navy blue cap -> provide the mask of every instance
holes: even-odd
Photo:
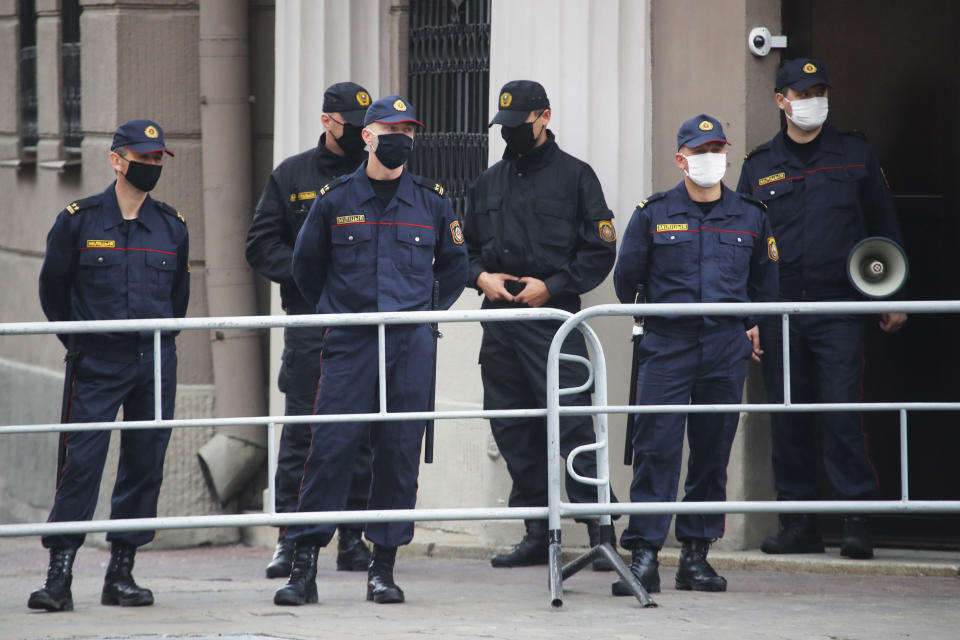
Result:
[[[323,113],[340,113],[346,122],[357,127],[363,126],[365,114],[372,101],[369,94],[362,86],[352,82],[340,82],[332,85],[326,89],[323,99],[322,109]]]
[[[692,149],[711,142],[721,142],[725,144],[730,144],[727,140],[723,131],[721,123],[716,119],[705,114],[701,114],[685,121],[681,126],[677,135],[677,145],[678,151],[683,145]]]
[[[416,120],[413,106],[399,95],[390,95],[376,101],[368,108],[364,118],[363,125],[368,125],[374,122],[387,123],[387,124],[409,122],[424,127],[422,123]]]
[[[829,85],[826,69],[824,63],[808,58],[796,58],[788,61],[781,66],[776,75],[776,89],[779,93],[788,88],[798,91],[802,91],[816,84],[824,84]]]
[[[162,128],[157,123],[147,119],[133,119],[119,126],[114,135],[111,151],[121,147],[126,147],[137,153],[148,153],[156,151],[163,151],[174,157],[173,152],[166,148]]]
[[[498,101],[499,110],[488,126],[498,124],[508,127],[514,127],[524,123],[531,111],[551,108],[547,95],[543,86],[537,82],[526,80],[515,80],[505,84],[501,90]]]

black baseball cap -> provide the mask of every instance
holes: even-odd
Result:
[[[166,148],[162,128],[156,122],[146,119],[133,119],[119,126],[114,135],[111,150],[115,150],[120,147],[126,147],[137,153],[148,153],[156,151],[163,151],[174,157],[173,152]]]
[[[543,86],[535,81],[525,80],[515,80],[505,84],[501,90],[498,102],[499,110],[488,126],[498,124],[508,127],[514,127],[524,123],[531,111],[551,108],[547,95]]]
[[[826,69],[824,63],[808,58],[796,58],[788,61],[781,66],[776,75],[776,89],[778,93],[788,88],[797,91],[801,91],[817,84],[824,84],[829,85]]]
[[[364,126],[377,122],[390,124],[395,123],[408,122],[424,127],[420,121],[416,120],[413,105],[397,94],[381,98],[376,101],[368,108],[363,121]]]
[[[371,98],[368,92],[361,86],[352,82],[340,82],[332,85],[325,90],[322,107],[323,113],[340,113],[348,124],[358,127],[363,126],[364,115],[371,102]]]
[[[705,114],[701,114],[685,121],[679,129],[677,137],[677,145],[678,151],[681,147],[686,146],[692,149],[711,142],[721,142],[725,144],[730,144],[726,138],[721,125],[717,119]]]

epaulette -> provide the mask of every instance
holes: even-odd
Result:
[[[317,193],[317,197],[320,198],[326,195],[330,191],[340,185],[349,180],[349,179],[352,174],[347,174],[339,176],[319,189]]]
[[[163,211],[168,214],[175,217],[180,220],[184,224],[186,224],[185,219],[182,214],[178,210],[167,204],[163,202],[155,200],[156,205]]]
[[[90,196],[76,201],[66,206],[64,210],[70,215],[74,215],[80,211],[87,208],[91,208],[97,204],[99,200],[99,196]]]
[[[765,202],[748,195],[740,193],[740,195],[743,200],[750,203],[755,205],[764,210],[767,210],[767,206]]]
[[[666,196],[666,192],[658,192],[651,195],[637,204],[637,209],[643,209],[648,203],[654,202],[663,198]]]
[[[761,151],[766,151],[769,147],[765,144],[756,147],[744,155],[744,160],[751,158],[755,154]]]
[[[416,183],[423,188],[434,193],[443,199],[445,192],[445,188],[440,184],[418,175],[415,180]]]
[[[843,134],[853,136],[866,141],[867,137],[865,133],[859,130],[854,129],[852,130],[847,130],[840,132]]]

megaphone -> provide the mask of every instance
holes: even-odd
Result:
[[[850,282],[856,290],[866,297],[878,299],[893,296],[904,284],[908,275],[908,261],[904,250],[896,242],[884,237],[874,236],[863,239],[852,248],[847,258],[847,274]]]

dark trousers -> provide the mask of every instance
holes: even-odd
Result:
[[[322,369],[322,349],[325,330],[321,327],[286,328],[282,365],[278,381],[280,390],[285,393],[285,415],[312,415]],[[275,503],[277,512],[296,512],[306,459],[310,446],[312,434],[310,423],[284,424],[281,434],[275,482]],[[354,460],[347,506],[347,510],[366,510],[370,486],[371,449],[368,438],[361,442]],[[363,531],[363,523],[350,523],[340,527],[357,531]]]
[[[372,475],[368,505],[370,510],[415,508],[420,456],[425,421],[412,421],[319,423],[312,425],[312,443],[307,458],[298,508],[299,512],[343,510],[347,504],[354,460],[360,446],[368,437],[372,450]],[[368,327],[330,329],[324,345],[323,365],[315,411],[316,416],[374,412],[378,410],[378,350],[376,329]],[[427,411],[434,352],[432,334],[425,325],[386,327],[387,412]],[[393,547],[409,543],[413,536],[413,522],[370,522],[365,526],[365,538],[379,545]],[[288,526],[286,536],[294,540],[309,538],[324,547],[331,540],[336,526],[332,524]]]
[[[77,363],[69,416],[70,423],[113,421],[122,405],[125,420],[152,420],[154,416],[154,400],[153,357],[148,353],[135,363],[120,363],[104,360],[86,353]],[[117,476],[111,500],[111,519],[156,517],[158,497],[163,476],[164,457],[171,433],[170,429],[122,430]],[[94,514],[110,439],[110,430],[64,432],[61,436],[65,452],[58,474],[54,504],[48,520],[52,522],[91,520]],[[177,359],[174,349],[164,349],[162,353],[162,419],[173,419],[176,388]],[[154,540],[155,530],[109,532],[105,539],[140,546]],[[79,548],[85,540],[85,534],[60,534],[41,537],[45,548]]]
[[[822,457],[827,477],[837,499],[857,499],[868,497],[877,487],[877,477],[870,460],[860,414],[856,412],[827,412],[821,413],[775,413],[771,415],[774,479],[780,500],[814,500],[820,497],[818,482],[820,468],[815,423],[819,418],[822,437]],[[817,316],[794,315],[790,319],[791,397],[792,403],[848,403],[860,401],[862,392],[863,350],[862,320],[855,316]],[[771,316],[760,321],[764,372],[768,403],[783,403],[782,323],[780,318]]]
[[[539,408],[546,407],[546,369],[549,346],[560,324],[553,321],[532,321],[528,322],[492,322],[483,324],[483,335],[479,357],[484,394],[484,410]],[[509,471],[513,484],[509,499],[510,507],[547,506],[547,431],[545,417],[529,418],[495,418],[490,420],[492,433]],[[560,418],[560,453],[565,458],[574,447],[597,441],[591,416],[568,416]],[[560,360],[559,388],[578,387],[587,380],[587,371],[581,364]],[[597,502],[597,487],[581,484],[565,473],[567,495],[573,503]],[[596,478],[596,452],[585,452],[575,457],[574,468],[580,475]],[[562,352],[587,357],[587,351],[583,335],[575,330],[565,340]],[[576,394],[560,396],[562,406],[590,406],[590,393],[585,391]],[[611,489],[611,502],[616,500]]]
[[[671,502],[676,500],[682,461],[683,438],[686,430],[689,450],[684,502],[710,502],[726,500],[726,469],[739,418],[738,412],[712,413],[637,414],[633,433],[634,471],[630,494],[632,502]],[[746,360],[752,352],[752,344],[742,329],[695,336],[669,335],[648,332],[641,343],[637,387],[638,405],[728,404],[741,402],[746,370]],[[624,548],[631,548],[640,539],[657,548],[662,547],[669,530],[672,514],[632,515],[621,539]],[[724,514],[679,514],[676,519],[676,536],[680,540],[721,538],[724,532]]]

